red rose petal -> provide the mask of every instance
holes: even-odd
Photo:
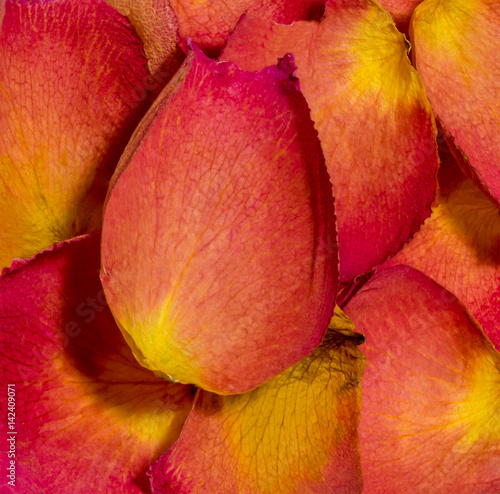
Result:
[[[431,215],[409,243],[392,259],[387,262],[384,266],[408,265],[420,270],[458,297],[472,313],[497,349],[500,349],[500,209],[473,182],[462,174],[450,152],[442,156],[443,161],[440,167],[438,196]]]
[[[361,493],[362,484],[357,433],[361,400],[359,384],[365,363],[364,357],[356,347],[362,340],[361,335],[351,332],[352,324],[340,311],[334,319],[322,345],[309,356],[256,390],[242,395],[220,396],[201,390],[180,437],[172,449],[152,466],[150,473],[154,494],[205,494],[215,492],[227,494],[283,494],[287,493],[348,494]]]
[[[290,26],[279,25],[248,16],[239,23],[222,54],[222,59],[233,61],[246,70],[255,70],[272,63],[286,52],[294,53],[300,86],[311,108],[313,120],[318,131],[335,192],[338,223],[341,280],[347,281],[379,264],[398,251],[418,229],[429,213],[436,186],[437,156],[435,141],[436,129],[421,80],[407,58],[405,42],[388,15],[373,2],[338,0],[328,2],[325,16],[321,22],[297,22]]]
[[[366,335],[366,344],[363,348],[367,357],[367,365],[362,383],[363,401],[359,428],[364,489],[371,494],[475,494],[500,491],[500,356],[457,298],[422,273],[410,267],[396,267],[379,271],[346,306],[345,311],[352,319],[357,330]]]
[[[5,413],[1,428],[2,437],[0,466],[2,471],[1,492],[45,493],[116,492],[139,493],[149,491],[145,472],[150,464],[173,444],[191,407],[192,395],[190,387],[161,381],[137,363],[115,324],[107,306],[99,279],[99,238],[94,236],[73,240],[41,254],[28,262],[17,262],[11,271],[6,269],[0,281],[0,346],[2,355],[1,370],[2,381],[1,408]],[[15,437],[15,488],[8,487],[7,468],[11,437]],[[7,384],[15,384],[15,422],[7,422]],[[14,423],[14,435],[7,425]]]
[[[159,373],[221,393],[245,392],[261,384],[307,355],[320,343],[332,314],[337,286],[337,253],[335,245],[326,246],[326,238],[335,235],[332,193],[321,151],[305,100],[295,88],[288,61],[255,74],[241,71],[234,64],[213,62],[195,49],[146,117],[124,155],[109,195],[104,217],[102,280],[112,311],[140,363]]]
[[[457,155],[462,155],[461,164],[467,174],[471,174],[484,190],[500,202],[500,119],[500,59],[498,55],[500,51],[500,3],[489,0],[427,0],[416,9],[412,19],[411,38],[414,45],[414,61],[423,81],[434,111],[444,128],[446,136],[458,148]]]
[[[14,257],[29,257],[56,242],[98,229],[101,222],[102,206],[109,179],[119,156],[143,111],[147,74],[141,44],[124,18],[102,1],[72,0],[18,2],[8,0],[0,41],[0,267],[8,266]]]

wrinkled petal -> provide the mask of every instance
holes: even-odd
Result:
[[[292,59],[287,58],[281,64],[256,73],[243,72],[233,64],[212,62],[197,49],[191,49],[187,60],[146,117],[123,156],[111,187],[104,218],[102,280],[111,309],[140,363],[158,373],[220,393],[249,391],[300,360],[319,344],[333,312],[337,286],[337,252],[335,244],[327,245],[326,239],[335,236],[332,192],[319,143],[305,100],[295,88]]]
[[[439,183],[438,195],[432,214],[412,240],[392,259],[387,262],[384,266],[408,265],[420,270],[458,297],[463,302],[480,324],[497,349],[500,349],[500,209],[469,179],[462,174],[449,151],[443,158],[438,177]]]
[[[500,25],[500,3],[489,0],[426,0],[416,9],[412,20],[411,37],[414,47],[414,61],[423,81],[437,119],[442,123],[448,140],[457,147],[456,153],[465,172],[474,178],[484,190],[500,201],[500,113]]]
[[[478,325],[455,296],[417,270],[402,266],[379,271],[345,307],[345,312],[353,319],[356,329],[366,335],[366,344],[363,348],[367,357],[367,364],[362,383],[363,401],[359,428],[364,489],[371,494],[472,494],[500,492],[500,354],[495,350]]]
[[[409,62],[403,37],[395,28],[389,16],[373,2],[339,0],[327,3],[325,18],[320,22],[298,22],[290,26],[279,25],[248,16],[239,23],[222,55],[222,59],[234,61],[244,70],[254,70],[271,63],[288,51],[294,54],[300,86],[312,111],[312,117],[318,131],[335,193],[338,221],[341,280],[347,281],[379,264],[396,252],[415,232],[429,214],[436,186],[437,156],[435,141],[436,129],[420,78]]]
[[[148,483],[144,473],[152,462],[170,447],[177,438],[192,403],[191,387],[161,381],[137,363],[115,324],[106,304],[98,276],[99,264],[99,237],[92,236],[63,243],[29,261],[15,262],[11,270],[5,270],[0,282],[0,336],[2,389],[6,389],[8,384],[15,384],[15,435],[7,426],[7,415],[2,422],[1,464],[3,492],[85,493],[90,492],[148,492]],[[7,449],[11,446],[5,437],[15,437],[16,489],[6,487]],[[1,409],[7,411],[7,392],[1,395]]]
[[[152,76],[148,89],[158,93],[178,69],[183,61],[184,55],[178,44],[180,41],[177,18],[168,0],[106,0],[108,4],[116,8],[120,13],[128,18],[143,42],[149,71]]]
[[[232,396],[220,396],[201,390],[181,435],[174,447],[151,468],[150,473],[154,494],[206,494],[220,492],[227,494],[283,494],[287,493],[348,494],[360,493],[362,486],[357,431],[361,403],[360,382],[365,363],[364,357],[356,346],[364,341],[362,336],[352,331],[352,322],[340,312],[336,315],[322,345],[296,365],[274,378],[263,386],[247,394]]]
[[[8,0],[0,41],[0,267],[8,266],[14,257],[29,257],[54,243],[82,233],[96,231],[101,223],[102,205],[110,176],[121,152],[144,110],[144,85],[148,80],[141,44],[124,18],[101,0],[71,0],[20,2]]]
[[[272,19],[280,23],[288,24],[298,20],[314,18],[321,18],[326,0],[232,0],[228,2],[224,0],[212,0],[208,2],[202,2],[190,0],[170,0],[179,21],[180,36],[184,38],[189,37],[208,53],[217,53],[224,45],[230,32],[234,29],[240,17],[245,13],[253,14],[263,19]],[[273,60],[273,64],[277,62]]]
[[[399,30],[402,32],[407,32],[412,14],[417,5],[423,1],[421,0],[378,0],[383,9],[390,13]]]

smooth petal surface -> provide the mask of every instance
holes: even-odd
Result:
[[[423,272],[455,295],[463,302],[480,324],[497,349],[500,349],[500,209],[469,179],[464,176],[449,151],[446,155],[441,153],[443,161],[440,166],[438,195],[432,214],[412,240],[393,258],[383,266],[394,266],[400,264],[412,266]]]
[[[8,0],[0,41],[0,267],[8,266],[14,257],[29,257],[56,242],[98,229],[101,223],[102,205],[109,180],[120,154],[144,110],[143,91],[148,78],[141,44],[124,18],[101,0],[67,0],[20,2]]]
[[[287,52],[294,53],[300,86],[312,111],[312,117],[318,131],[335,193],[338,224],[341,280],[347,281],[379,264],[396,252],[415,232],[429,214],[436,186],[437,154],[435,139],[436,129],[420,78],[409,62],[403,37],[396,29],[389,15],[373,2],[338,0],[327,4],[325,18],[320,22],[297,22],[290,26],[268,23],[248,16],[239,23],[222,55],[222,59],[233,61],[246,70],[254,70],[271,63]]]
[[[209,2],[202,2],[195,0],[170,0],[179,21],[180,34],[182,38],[191,37],[195,43],[209,53],[217,53],[224,45],[228,36],[236,25],[240,17],[245,13],[253,14],[263,19],[272,19],[280,23],[288,24],[298,20],[321,17],[326,0],[232,0],[228,2],[224,0],[213,0]],[[273,64],[277,62],[273,60]]]
[[[319,344],[333,312],[337,286],[337,246],[326,241],[335,236],[333,197],[319,142],[305,101],[295,85],[291,58],[258,73],[243,72],[233,64],[212,62],[197,49],[191,50],[186,61],[142,123],[120,162],[104,212],[102,280],[111,309],[140,363],[156,372],[221,393],[248,392],[306,356]]]
[[[0,336],[2,388],[6,390],[8,384],[13,384],[15,391],[15,417],[13,429],[7,427],[7,414],[2,423],[1,467],[2,471],[1,492],[48,493],[124,492],[129,493],[149,492],[145,471],[176,439],[192,404],[192,393],[189,387],[161,381],[137,363],[109,312],[99,280],[99,237],[92,236],[61,244],[29,261],[16,262],[11,270],[5,270],[0,281]],[[15,488],[7,485],[6,468],[10,461],[5,450],[11,447],[6,438],[14,437],[16,481]],[[7,413],[7,391],[1,395],[1,408]]]
[[[106,0],[108,4],[114,7],[123,15],[128,18],[143,42],[149,71],[152,76],[148,89],[158,93],[178,69],[183,61],[184,55],[178,44],[180,40],[177,18],[168,0]]]
[[[352,319],[357,330],[366,335],[366,345],[362,347],[367,357],[367,364],[362,383],[363,402],[359,429],[362,467],[365,492],[372,494],[475,494],[500,492],[500,355],[492,346],[479,327],[455,296],[418,271],[408,267],[395,267],[378,272],[343,309]]]
[[[471,175],[484,190],[500,201],[500,120],[500,35],[500,3],[490,0],[426,0],[416,9],[412,20],[411,37],[414,47],[414,60],[425,86],[434,111],[444,128],[447,139],[457,147],[457,154],[466,174]]]
[[[364,357],[356,346],[363,342],[362,336],[352,331],[352,322],[339,311],[333,319],[324,341],[311,355],[256,390],[246,394],[233,396],[220,396],[201,390],[181,435],[175,446],[152,467],[150,472],[154,494],[206,494],[220,492],[227,494],[271,494],[300,493],[335,494],[360,493],[362,486],[357,428],[361,403],[360,382],[365,363]]]

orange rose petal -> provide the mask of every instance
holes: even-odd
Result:
[[[253,14],[263,19],[272,19],[278,22],[288,24],[298,20],[321,17],[326,0],[233,0],[229,2],[222,0],[213,0],[209,2],[204,2],[189,0],[171,0],[171,4],[178,18],[181,38],[192,38],[194,42],[208,53],[215,54],[224,46],[228,36],[236,25],[240,17],[245,13]]]
[[[254,70],[271,63],[288,51],[294,54],[300,86],[312,111],[312,116],[319,134],[335,193],[338,224],[341,280],[347,281],[381,263],[401,248],[415,232],[429,214],[436,186],[437,156],[435,141],[436,129],[420,78],[409,62],[403,37],[396,29],[390,17],[373,2],[338,0],[327,4],[325,18],[320,22],[297,22],[290,26],[279,25],[248,16],[241,21],[229,40],[221,59],[234,61],[244,70]]]
[[[500,116],[500,35],[500,3],[489,0],[426,0],[416,9],[412,19],[411,38],[414,45],[414,61],[423,81],[435,114],[444,127],[446,136],[458,148],[457,153],[461,155],[460,163],[468,175],[472,175],[477,183],[498,202],[500,201]]]
[[[363,348],[367,357],[367,364],[362,383],[363,402],[359,429],[362,467],[365,492],[372,494],[475,494],[500,492],[500,355],[456,297],[426,276],[410,267],[399,267],[379,271],[347,305],[344,310],[352,319],[357,330],[366,335],[366,344]]]
[[[223,394],[250,391],[310,353],[321,341],[333,312],[338,280],[338,257],[335,243],[326,242],[336,234],[332,192],[318,139],[305,101],[295,85],[293,62],[287,57],[281,64],[256,73],[241,72],[234,64],[213,62],[195,48],[142,122],[123,157],[110,190],[104,217],[102,279],[111,310],[140,362],[161,375]]]
[[[357,347],[363,340],[362,336],[351,331],[352,323],[339,311],[334,319],[322,345],[299,363],[252,392],[243,395],[223,396],[201,391],[179,439],[171,450],[152,466],[150,473],[154,494],[205,494],[219,492],[226,494],[283,494],[287,493],[348,494],[360,493],[362,488],[357,431],[361,401],[359,384],[365,364],[364,357]]]
[[[473,182],[462,174],[453,157],[448,153],[443,158],[439,173],[439,186],[437,199],[431,216],[408,244],[393,258],[384,265],[388,267],[403,264],[415,267],[426,274],[455,295],[466,305],[497,349],[500,349],[500,209]]]
[[[3,392],[0,399],[5,416],[1,426],[2,437],[0,463],[2,474],[0,492],[47,493],[148,493],[148,483],[145,472],[154,461],[173,444],[192,405],[192,391],[189,387],[160,380],[137,363],[119,331],[107,306],[99,279],[99,237],[91,236],[60,244],[28,261],[17,262],[0,277],[0,315],[1,381]],[[7,420],[7,387],[10,383],[15,391],[15,416],[12,422]],[[15,488],[8,487],[7,467],[12,458],[15,462]],[[10,445],[14,443],[15,457],[9,458]]]
[[[168,0],[106,0],[108,4],[114,7],[123,15],[128,18],[143,42],[146,56],[148,60],[148,66],[152,79],[148,88],[159,93],[162,88],[179,68],[184,58],[184,54],[178,44],[180,41],[177,18]]]
[[[83,0],[16,2],[8,0],[0,41],[0,267],[9,265],[14,257],[29,257],[56,242],[98,229],[101,222],[102,206],[109,179],[119,156],[145,108],[143,98],[147,75],[141,44],[124,18],[102,1]]]

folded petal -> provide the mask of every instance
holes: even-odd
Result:
[[[0,267],[8,266],[14,257],[29,257],[56,242],[98,229],[101,222],[102,206],[109,179],[119,156],[145,108],[145,86],[148,77],[140,42],[124,18],[101,0],[69,0],[20,2],[8,0],[0,41]]]
[[[91,236],[61,244],[29,261],[15,262],[11,270],[5,270],[0,281],[0,335],[2,388],[6,389],[8,383],[15,391],[15,416],[13,422],[2,421],[1,469],[4,473],[10,461],[5,450],[11,446],[5,438],[14,438],[16,482],[13,491],[6,490],[7,476],[3,474],[2,492],[45,492],[49,493],[118,492],[137,493],[149,491],[145,472],[149,465],[171,446],[176,439],[192,404],[192,391],[190,387],[158,380],[152,373],[138,365],[118,329],[107,306],[98,276],[99,262],[99,237]],[[7,410],[7,393],[1,393],[2,410]]]
[[[149,474],[152,480],[153,494],[206,494],[220,492],[227,494],[271,494],[300,493],[335,494],[360,493],[362,488],[357,431],[361,401],[359,384],[365,364],[364,357],[356,346],[364,341],[362,336],[352,331],[352,322],[338,310],[321,346],[295,366],[287,370],[256,390],[242,395],[221,396],[200,390],[193,409],[179,439],[171,450],[152,466]]]
[[[489,0],[426,0],[416,9],[412,19],[411,38],[414,45],[414,61],[423,81],[434,111],[445,130],[448,140],[456,146],[456,153],[465,172],[474,179],[488,193],[500,203],[500,141],[498,137],[500,130],[500,60],[498,56],[500,49],[500,3]]]
[[[177,18],[168,0],[105,0],[108,4],[116,8],[120,13],[128,18],[144,43],[144,48],[148,63],[148,68],[152,78],[148,89],[159,93],[162,88],[179,68],[184,57],[183,53],[178,44],[180,40]]]
[[[459,168],[450,152],[445,154],[441,153],[442,161],[438,175],[439,183],[438,195],[431,214],[415,237],[395,256],[383,266],[408,265],[420,270],[458,297],[472,313],[497,349],[500,349],[500,210],[496,204],[476,186],[472,180],[465,177]]]
[[[437,156],[435,141],[436,130],[431,111],[420,78],[409,62],[404,38],[396,29],[388,14],[372,1],[337,0],[328,2],[325,16],[321,22],[297,22],[290,26],[279,25],[248,16],[239,23],[222,54],[222,59],[234,61],[244,70],[254,70],[271,63],[288,51],[294,54],[300,86],[312,111],[312,117],[318,131],[335,193],[338,221],[341,280],[347,281],[379,264],[396,252],[415,232],[429,214],[436,186]]]
[[[344,310],[352,319],[357,330],[365,334],[367,365],[362,384],[363,400],[360,427],[361,459],[365,491],[371,494],[474,494],[500,491],[500,354],[495,350],[478,325],[455,296],[417,270],[401,266],[380,271],[353,297]]]
[[[111,188],[104,216],[102,281],[113,313],[140,363],[156,372],[221,393],[245,392],[258,386],[311,352],[320,342],[333,312],[337,286],[337,250],[325,240],[336,234],[332,193],[318,139],[305,100],[295,88],[292,59],[258,73],[241,72],[234,64],[213,62],[195,48],[152,108],[124,153]]]
[[[263,19],[273,19],[278,22],[289,24],[297,20],[321,17],[326,0],[233,0],[229,2],[222,0],[213,0],[209,2],[202,2],[190,0],[171,0],[171,4],[178,18],[181,38],[190,37],[202,48],[208,53],[217,53],[224,45],[230,32],[234,29],[240,17],[245,13],[253,14]],[[277,63],[274,59],[272,63]]]

